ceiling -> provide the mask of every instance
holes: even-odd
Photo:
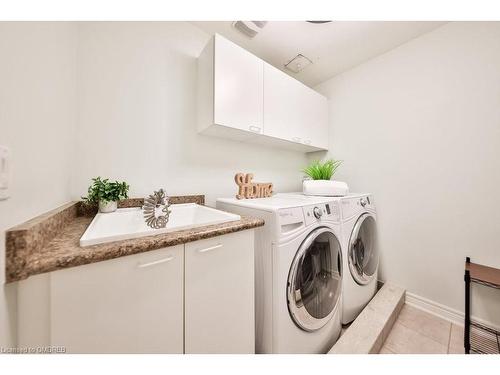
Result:
[[[232,21],[199,21],[191,22],[209,34],[219,33],[239,45],[299,80],[310,86],[314,86],[334,76],[367,60],[394,48],[416,37],[432,30],[444,24],[446,22],[416,21],[403,22],[385,21],[360,21],[352,22],[342,21],[319,24],[314,24],[303,21],[271,21],[251,40],[232,27]],[[284,65],[299,53],[309,58],[313,63],[297,74],[284,69]]]

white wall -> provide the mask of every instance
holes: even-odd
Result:
[[[160,187],[165,187],[169,194],[206,194],[208,204],[214,204],[216,197],[235,195],[234,173],[241,171],[254,173],[257,181],[274,181],[276,191],[299,190],[301,182],[300,170],[308,161],[304,154],[279,150],[197,135],[196,130],[196,59],[210,36],[187,22],[81,23],[15,23],[1,22],[0,30],[0,144],[10,146],[12,153],[12,198],[0,202],[0,280],[4,280],[5,254],[4,231],[10,227],[85,194],[91,178],[98,175],[129,181],[132,196],[143,196]],[[0,294],[0,346],[13,346],[16,340],[16,284],[3,285]]]
[[[345,160],[337,178],[349,182],[352,191],[369,191],[374,193],[378,207],[381,251],[381,278],[403,285],[408,291],[463,312],[463,271],[465,255],[471,256],[473,261],[500,267],[500,248],[498,238],[500,231],[500,212],[497,208],[500,188],[500,23],[450,23],[323,83],[317,89],[330,98],[331,148],[330,155]],[[500,325],[499,292],[476,291],[473,297],[474,313]]]
[[[268,148],[200,135],[196,134],[196,107],[197,57],[209,39],[208,35],[193,25],[183,22],[169,22],[137,23],[82,23],[79,29],[79,115],[77,162],[72,187],[73,198],[77,198],[85,193],[92,177],[99,175],[128,181],[131,186],[131,196],[143,196],[163,186],[169,194],[206,194],[208,204],[213,205],[217,197],[232,196],[237,192],[233,178],[236,172],[253,172],[257,181],[273,181],[276,191],[291,191],[301,188],[301,168],[308,162],[305,154]]]
[[[5,270],[5,230],[70,200],[70,157],[74,143],[74,135],[76,120],[76,25],[71,23],[30,23],[0,22],[0,145],[9,146],[12,155],[11,164],[12,173],[11,198],[5,201],[0,201],[0,278],[1,282],[0,299],[0,347],[9,347],[15,344],[16,330],[16,284],[3,285]]]

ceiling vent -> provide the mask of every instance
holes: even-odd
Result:
[[[246,36],[251,39],[254,38],[267,23],[267,21],[236,21],[231,25],[238,31]]]
[[[303,70],[308,66],[312,64],[312,61],[303,55],[299,54],[296,56],[291,60],[287,63],[285,64],[285,68],[295,73],[298,73]]]

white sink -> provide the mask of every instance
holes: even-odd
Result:
[[[123,208],[111,213],[98,213],[80,239],[80,246],[87,246],[116,241],[154,235],[180,230],[233,221],[240,220],[240,216],[193,203],[186,204],[176,204],[170,206],[171,213],[166,227],[161,229],[153,229],[146,225],[141,208]]]

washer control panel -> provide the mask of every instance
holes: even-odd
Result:
[[[339,213],[338,204],[337,202],[331,202],[325,203],[312,205],[303,207],[305,220],[307,225],[320,221],[324,220],[339,221],[340,217]]]
[[[316,219],[320,219],[323,214],[323,210],[320,208],[316,206],[313,209],[313,213]]]

